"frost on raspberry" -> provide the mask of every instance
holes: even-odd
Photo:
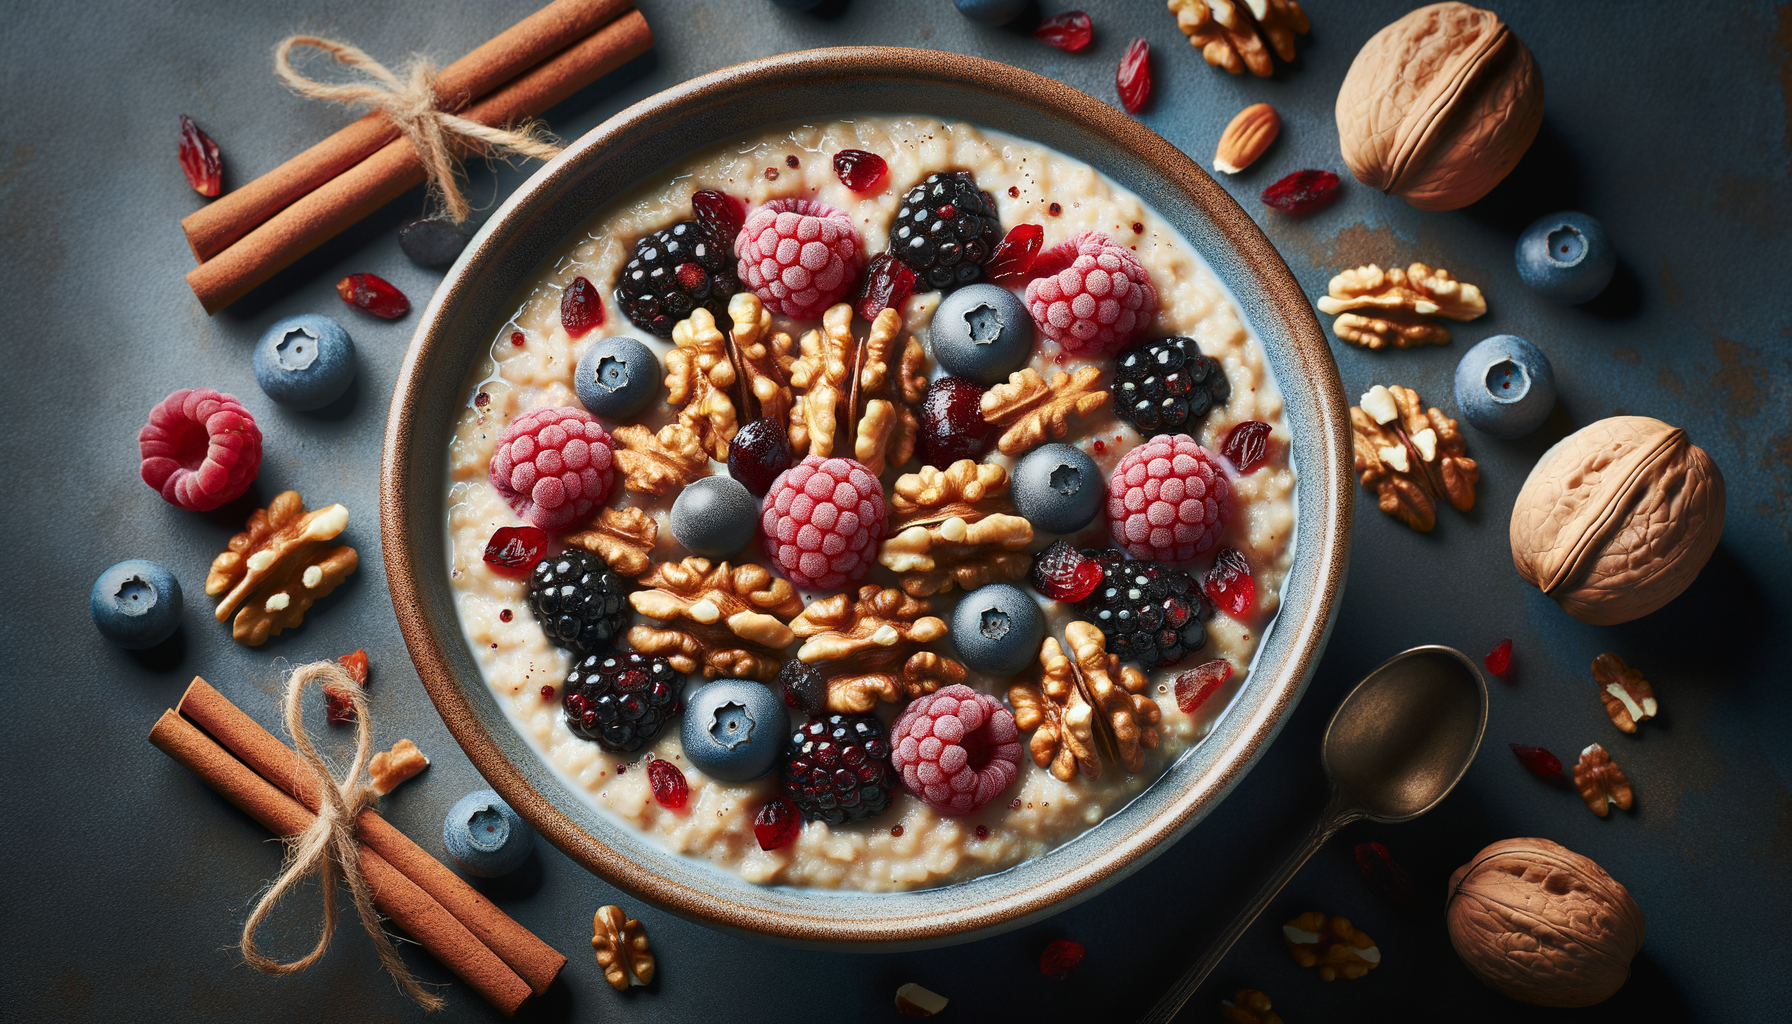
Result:
[[[801,815],[793,801],[784,797],[777,797],[762,806],[755,818],[753,827],[756,839],[761,849],[767,851],[779,849],[795,841],[800,833],[802,825]]]
[[[1092,231],[1082,233],[1040,253],[1030,270],[1034,277],[1026,287],[1025,301],[1038,329],[1073,355],[1109,355],[1146,334],[1158,309],[1158,293],[1136,254],[1104,233]],[[1056,268],[1067,260],[1063,269],[1047,274],[1040,267]]]
[[[604,309],[601,297],[587,277],[579,276],[563,291],[560,309],[560,321],[568,336],[579,338],[604,322]]]
[[[1039,967],[1041,974],[1059,980],[1064,980],[1078,967],[1085,957],[1085,950],[1082,945],[1067,939],[1056,939],[1047,945],[1040,958]]]
[[[819,201],[804,199],[774,199],[749,214],[735,243],[739,279],[758,296],[771,311],[796,319],[814,319],[850,291],[862,264],[859,231],[847,215]]]
[[[1174,684],[1174,691],[1178,707],[1184,714],[1194,714],[1234,674],[1231,663],[1223,659],[1217,659],[1203,664],[1178,676]]]
[[[647,764],[647,771],[651,788],[657,803],[669,809],[680,809],[686,805],[688,798],[688,785],[685,775],[675,764],[656,757]]]
[[[1216,607],[1235,617],[1241,617],[1251,608],[1255,597],[1255,586],[1249,563],[1237,549],[1229,546],[1221,550],[1213,567],[1203,581],[1203,590]]]

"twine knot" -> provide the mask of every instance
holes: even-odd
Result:
[[[360,869],[360,848],[355,835],[355,820],[360,811],[377,802],[377,792],[361,778],[369,757],[373,728],[362,688],[333,660],[300,665],[288,677],[283,702],[285,725],[310,772],[320,799],[316,818],[306,830],[287,839],[286,859],[280,876],[261,897],[245,924],[240,948],[247,963],[256,969],[271,974],[297,973],[317,962],[327,950],[337,922],[336,891],[338,879],[346,882],[360,920],[373,943],[381,963],[403,991],[427,1011],[444,1007],[444,999],[424,989],[399,957],[372,901],[371,891]],[[254,944],[257,929],[290,890],[315,872],[323,894],[323,926],[316,948],[300,959],[284,963],[263,955]],[[356,734],[355,757],[341,780],[334,778],[304,727],[300,700],[307,684],[316,681],[353,705]]]
[[[487,125],[441,110],[435,91],[435,68],[424,58],[414,57],[405,70],[403,81],[359,48],[342,42],[310,36],[289,36],[275,48],[275,74],[301,96],[353,105],[365,105],[383,112],[412,143],[428,176],[430,190],[458,225],[472,212],[457,183],[457,167],[451,144],[476,151],[507,152],[543,160],[551,159],[563,150],[545,130],[531,123],[512,131]],[[330,84],[306,78],[293,68],[290,58],[294,48],[310,47],[329,53],[336,61],[365,75],[370,81],[348,84]]]

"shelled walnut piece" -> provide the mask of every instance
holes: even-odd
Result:
[[[219,600],[214,616],[222,623],[236,615],[232,628],[234,640],[246,646],[258,646],[284,630],[298,626],[314,603],[332,591],[358,567],[358,553],[351,547],[329,545],[346,527],[348,514],[344,505],[336,504],[307,513],[297,491],[286,491],[249,517],[245,530],[231,538],[227,550],[213,560],[206,582],[206,594]]]
[[[966,459],[953,464],[943,471],[930,466],[898,478],[892,490],[890,536],[880,544],[878,562],[899,575],[901,589],[912,597],[923,598],[958,587],[967,592],[991,583],[1017,581],[1027,576],[1032,558],[1025,550],[1034,537],[1029,521],[1013,513],[1007,470],[994,464],[982,464]]]
[[[1236,75],[1248,68],[1257,77],[1270,77],[1274,72],[1265,41],[1285,63],[1294,60],[1294,35],[1307,35],[1310,28],[1309,20],[1296,0],[1169,0],[1168,9],[1176,16],[1179,27],[1208,63]]]
[[[656,962],[640,920],[629,918],[618,906],[608,905],[599,908],[594,916],[592,944],[597,963],[603,971],[606,980],[618,991],[625,991],[632,985],[644,986],[651,983],[655,974]]]
[[[430,764],[429,760],[416,746],[411,739],[400,739],[389,751],[376,752],[369,763],[368,771],[375,791],[380,795],[387,795],[400,784],[418,774]]]
[[[803,603],[790,582],[753,563],[736,567],[727,562],[714,565],[707,559],[691,556],[678,563],[659,563],[637,581],[644,589],[629,594],[630,604],[643,615],[661,622],[661,627],[638,625],[631,628],[627,638],[633,649],[645,654],[666,656],[675,670],[687,673],[700,671],[708,678],[774,679],[783,659],[780,652],[796,638],[783,619],[803,611]]]
[[[1048,382],[1034,369],[1027,367],[1013,373],[1007,382],[990,387],[981,400],[981,409],[985,422],[1006,428],[996,445],[1003,455],[1017,456],[1049,440],[1061,439],[1069,432],[1068,417],[1071,413],[1087,418],[1108,402],[1109,392],[1095,388],[1103,373],[1099,367],[1085,367],[1073,373],[1056,371]]]
[[[1350,980],[1359,979],[1380,963],[1381,956],[1378,949],[1366,934],[1356,929],[1344,917],[1331,917],[1316,911],[1303,914],[1283,926],[1284,939],[1297,963],[1303,967],[1318,966],[1321,981],[1330,981],[1340,977]]]
[[[1221,1017],[1235,1024],[1283,1024],[1282,1019],[1272,1011],[1271,1001],[1266,994],[1258,990],[1242,989],[1237,992],[1231,1000],[1222,1000],[1220,1006]]]
[[[1591,672],[1601,688],[1600,695],[1607,714],[1622,732],[1634,734],[1640,722],[1657,716],[1659,705],[1651,686],[1639,671],[1628,666],[1618,654],[1607,652],[1599,655],[1592,661]]]
[[[644,509],[605,507],[587,529],[566,535],[562,539],[567,545],[581,548],[601,556],[612,571],[632,580],[647,571],[651,564],[650,553],[658,540],[658,523]]]
[[[1396,267],[1385,271],[1373,264],[1343,271],[1330,280],[1327,294],[1315,304],[1321,312],[1336,315],[1333,331],[1342,340],[1374,350],[1448,344],[1451,336],[1447,328],[1426,318],[1435,316],[1458,321],[1473,320],[1486,312],[1486,302],[1477,287],[1454,279],[1450,272],[1415,262],[1403,271]]]
[[[726,461],[729,443],[743,423],[766,417],[783,420],[793,400],[788,376],[793,361],[790,335],[770,331],[770,315],[752,292],[740,292],[729,301],[729,334],[723,334],[709,310],[699,308],[673,328],[674,349],[666,356],[668,402],[679,409],[678,421],[696,435],[702,448],[719,461]]]
[[[1475,505],[1474,486],[1479,479],[1477,463],[1466,456],[1466,445],[1455,420],[1446,417],[1435,407],[1423,411],[1419,395],[1406,387],[1376,385],[1361,397],[1361,405],[1350,409],[1353,432],[1354,466],[1365,489],[1377,495],[1379,509],[1420,532],[1429,532],[1436,524],[1435,502],[1446,498],[1455,509],[1466,512]]]
[[[1584,749],[1572,772],[1577,791],[1588,808],[1598,817],[1606,817],[1612,804],[1623,810],[1630,810],[1634,800],[1634,791],[1627,777],[1599,744],[1595,743]]]
[[[1028,746],[1035,763],[1066,783],[1079,773],[1092,780],[1101,776],[1103,754],[1135,773],[1143,768],[1144,751],[1158,747],[1161,710],[1145,693],[1149,681],[1141,671],[1105,651],[1106,636],[1088,622],[1075,621],[1064,628],[1068,656],[1056,638],[1048,637],[1041,646],[1039,682],[1015,684],[1008,694],[1019,730],[1034,732]]]
[[[799,343],[800,355],[790,365],[790,382],[797,395],[790,414],[789,436],[795,453],[830,457],[842,448],[842,437],[854,458],[876,477],[888,468],[902,466],[913,455],[920,428],[915,410],[927,390],[925,349],[912,334],[903,338],[901,314],[894,308],[885,308],[871,323],[862,341],[852,331],[853,306],[842,302],[823,312],[822,327],[805,332]]]
[[[827,706],[834,713],[864,714],[874,710],[880,700],[892,704],[910,700],[963,681],[967,672],[962,664],[931,651],[911,649],[947,636],[946,622],[929,614],[930,604],[894,589],[867,585],[859,588],[856,597],[842,592],[807,606],[790,624],[795,635],[806,639],[797,656],[801,662],[815,665],[827,675]]]
[[[669,423],[656,434],[639,424],[622,425],[612,432],[616,465],[622,476],[625,490],[659,496],[681,489],[701,477],[710,475],[709,457],[696,431],[682,423]]]

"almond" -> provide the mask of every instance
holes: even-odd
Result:
[[[1280,132],[1280,117],[1268,103],[1258,103],[1247,107],[1238,113],[1226,128],[1218,144],[1214,162],[1215,169],[1221,173],[1235,174],[1252,164],[1269,148]]]

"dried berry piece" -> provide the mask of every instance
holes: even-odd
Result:
[[[732,253],[734,242],[744,223],[745,217],[745,207],[740,199],[719,191],[706,189],[693,193],[691,201],[695,220],[708,229],[718,245]]]
[[[983,269],[985,277],[993,282],[1009,278],[1028,278],[1043,244],[1044,230],[1040,224],[1020,224],[1011,229],[995,249]]]
[[[1067,939],[1057,939],[1048,944],[1040,956],[1039,967],[1041,974],[1059,980],[1065,980],[1085,958],[1085,950],[1082,945]]]
[[[1064,602],[1078,602],[1089,596],[1105,578],[1100,562],[1081,554],[1068,540],[1059,540],[1035,557],[1031,570],[1031,581],[1036,590],[1047,597]]]
[[[410,311],[410,303],[404,294],[392,284],[377,276],[369,273],[357,273],[345,277],[337,283],[337,292],[343,301],[374,316],[384,319],[399,319]]]
[[[855,193],[867,193],[875,190],[887,177],[888,165],[881,156],[867,151],[855,149],[845,149],[836,153],[833,159],[833,166],[839,180]]]
[[[562,326],[570,337],[578,338],[604,322],[604,307],[599,293],[587,278],[579,275],[563,292],[560,307],[560,318]]]
[[[221,157],[216,143],[183,113],[180,120],[179,160],[187,181],[201,195],[214,198],[221,193]]]
[[[916,272],[887,251],[874,256],[866,271],[860,293],[855,304],[859,315],[866,321],[873,321],[884,309],[898,307],[912,292],[917,279]]]
[[[1239,474],[1246,475],[1261,467],[1266,460],[1268,449],[1268,437],[1271,429],[1268,424],[1260,421],[1248,421],[1237,424],[1229,431],[1222,446],[1221,454],[1229,460]]]
[[[1403,867],[1393,859],[1387,848],[1378,841],[1356,845],[1354,852],[1360,874],[1371,887],[1384,896],[1399,902],[1408,902],[1416,896],[1416,890]]]
[[[1218,659],[1203,664],[1178,676],[1173,685],[1178,707],[1184,714],[1194,714],[1213,694],[1223,684],[1231,678],[1234,669],[1229,661]]]
[[[1504,637],[1484,658],[1484,664],[1488,672],[1503,678],[1509,671],[1511,667],[1512,651],[1512,640]]]
[[[756,839],[762,850],[768,851],[775,850],[794,842],[800,831],[802,823],[801,815],[793,801],[783,797],[778,797],[763,805],[755,817],[753,826]]]
[[[1136,113],[1141,110],[1149,98],[1152,85],[1152,79],[1149,61],[1149,48],[1147,40],[1139,37],[1131,43],[1118,67],[1116,83],[1123,107],[1128,113]]]
[[[1000,428],[983,417],[982,402],[986,389],[981,385],[965,378],[948,376],[936,379],[929,386],[922,400],[917,455],[924,464],[943,470],[963,459],[979,460],[998,434]]]
[[[322,689],[326,704],[326,718],[329,724],[338,725],[354,722],[354,707],[350,698],[327,683]],[[357,686],[366,689],[369,677],[369,658],[364,648],[339,658],[338,663]]]
[[[1092,21],[1087,13],[1080,11],[1069,11],[1049,17],[1043,20],[1033,33],[1034,39],[1068,52],[1079,52],[1088,47],[1092,40]]]
[[[547,553],[548,535],[540,529],[532,526],[502,527],[492,534],[484,553],[484,560],[494,571],[504,575],[527,576]]]
[[[1237,549],[1229,546],[1219,552],[1214,566],[1203,580],[1203,590],[1216,607],[1235,617],[1243,616],[1254,602],[1255,588],[1249,563]]]
[[[781,420],[763,418],[743,426],[730,441],[727,462],[730,476],[741,483],[755,497],[764,498],[779,474],[790,468],[794,455],[787,430]]]
[[[1339,190],[1339,177],[1330,171],[1308,169],[1295,172],[1279,180],[1264,190],[1260,198],[1265,204],[1293,215],[1303,215],[1324,207],[1335,199]]]
[[[782,687],[784,703],[812,719],[826,713],[827,693],[826,679],[821,670],[814,665],[793,658],[786,661],[780,669],[776,681]]]
[[[647,769],[650,785],[656,801],[662,806],[671,809],[680,809],[686,805],[688,797],[688,785],[685,775],[675,764],[656,757],[648,763]]]
[[[1529,771],[1542,778],[1553,778],[1560,775],[1562,768],[1560,760],[1543,747],[1511,743],[1509,747]]]
[[[358,649],[350,654],[339,657],[338,663],[358,685],[365,687],[368,683],[370,671],[370,664],[368,655],[365,649]]]

